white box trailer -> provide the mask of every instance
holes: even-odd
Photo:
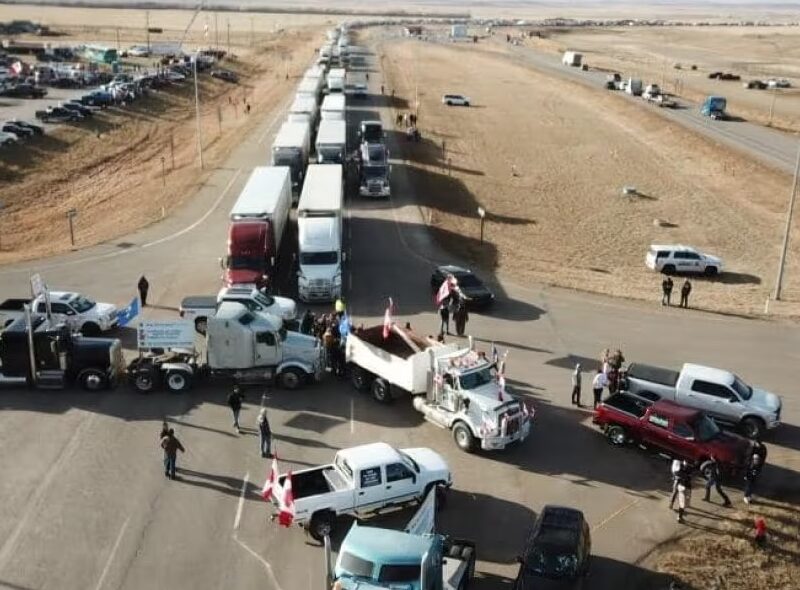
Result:
[[[278,244],[280,241],[291,204],[291,191],[290,168],[283,166],[265,166],[254,168],[245,186],[231,209],[229,216],[231,221],[258,220],[274,222],[273,231]]]
[[[582,63],[582,54],[577,52],[571,51],[566,51],[562,58],[562,64],[573,67],[580,67]]]
[[[321,86],[320,79],[310,78],[303,78],[299,84],[296,91],[296,97],[306,96],[311,97],[317,100],[319,96]]]
[[[286,166],[290,168],[291,172],[292,189],[299,195],[309,158],[311,127],[309,122],[285,121],[276,136],[272,146],[271,161],[272,166]]]
[[[322,164],[344,164],[347,149],[346,138],[346,122],[342,120],[323,119],[320,123],[316,139],[315,148],[317,156],[317,163]]]
[[[315,98],[305,94],[302,95],[296,95],[295,99],[290,107],[289,112],[290,115],[299,114],[307,114],[313,126],[316,122],[318,111],[318,104]]]
[[[334,120],[345,121],[346,117],[346,99],[345,95],[340,93],[341,94],[328,94],[325,98],[320,109],[322,120]]]
[[[332,68],[327,75],[327,90],[329,94],[340,93],[344,93],[345,89],[346,71],[342,68]]]

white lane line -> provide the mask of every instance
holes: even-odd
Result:
[[[353,434],[354,432],[354,401],[351,397],[350,404],[350,433]]]
[[[123,524],[121,528],[107,560],[104,568],[96,586],[94,590],[101,590],[114,558],[117,550],[120,544],[126,529],[129,523],[130,517],[128,517]]]
[[[266,571],[272,583],[275,590],[283,590],[274,574],[272,567],[264,558],[251,548],[244,542],[239,539],[237,535],[234,534],[233,539],[237,543],[251,555],[261,563]]]
[[[242,513],[244,504],[245,496],[249,479],[249,472],[247,472],[243,480],[242,485],[233,527],[234,531],[238,530],[240,523]]]

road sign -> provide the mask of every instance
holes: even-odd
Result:
[[[33,299],[44,293],[46,287],[40,274],[36,273],[30,277],[31,288]]]
[[[137,333],[138,349],[144,349],[161,348],[165,349],[174,348],[184,348],[193,349],[195,345],[195,330],[193,322],[186,320],[176,321],[140,321]]]

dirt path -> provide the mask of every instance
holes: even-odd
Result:
[[[658,300],[661,278],[644,267],[645,254],[650,243],[684,243],[723,257],[729,272],[717,280],[696,279],[692,305],[717,311],[760,313],[773,282],[790,179],[598,89],[597,93],[570,82],[545,76],[507,61],[502,54],[470,46],[440,46],[411,41],[384,42],[384,67],[399,100],[413,104],[415,88],[419,88],[419,123],[424,140],[403,150],[420,203],[440,239],[452,250],[489,269],[556,285],[625,297]],[[800,302],[800,270],[797,241],[789,255],[785,297]],[[472,96],[472,108],[445,107],[440,100],[444,92],[460,92]],[[486,245],[479,245],[478,205],[487,209]],[[621,195],[623,186],[635,186],[642,196],[631,199]]]

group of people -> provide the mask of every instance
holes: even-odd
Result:
[[[467,308],[467,298],[458,288],[451,290],[450,294],[441,301],[438,308],[440,319],[440,324],[439,337],[442,341],[445,335],[450,335],[450,319],[452,318],[457,336],[464,336],[466,329],[466,325],[469,320],[469,316]]]
[[[709,503],[712,488],[721,497],[724,507],[731,507],[732,503],[729,497],[722,488],[722,469],[714,455],[699,465],[693,464],[686,460],[674,459],[671,466],[672,484],[672,493],[669,506],[672,511],[677,500],[678,505],[678,522],[683,523],[686,510],[690,504],[692,484],[695,475],[699,473],[704,480],[704,501]],[[743,472],[744,484],[743,500],[745,504],[750,505],[758,481],[766,461],[767,451],[766,445],[759,441],[755,441]]]
[[[345,377],[345,341],[352,328],[349,318],[346,313],[346,307],[342,298],[335,301],[334,312],[317,315],[308,310],[304,314],[300,323],[300,332],[305,334],[312,335],[321,341],[326,352],[327,362],[332,374],[338,377]]]
[[[662,282],[662,306],[670,306],[672,293],[674,287],[674,283],[671,277],[667,276]],[[688,302],[692,289],[692,283],[687,279],[685,279],[681,287],[680,296],[681,294],[679,307],[688,308]]]
[[[396,127],[406,130],[407,139],[411,141],[420,141],[421,135],[417,126],[417,115],[412,112],[405,113],[397,112],[395,121]]]
[[[610,395],[616,393],[619,389],[622,378],[623,366],[625,359],[620,349],[611,350],[607,348],[600,355],[600,366],[592,379],[593,409],[597,407],[601,402],[603,390],[607,387]],[[582,372],[581,363],[576,363],[572,376],[572,389],[571,404],[581,407]]]

